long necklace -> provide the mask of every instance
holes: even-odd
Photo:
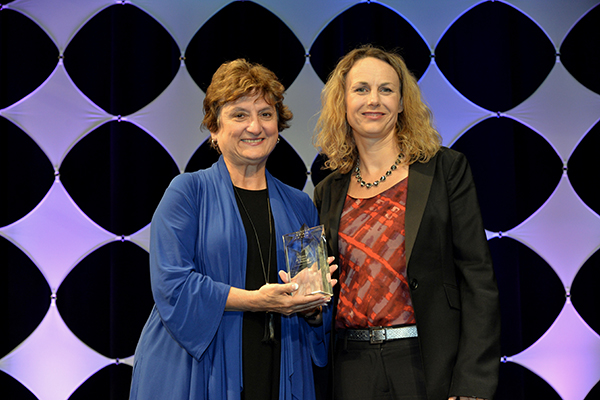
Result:
[[[270,201],[267,193],[267,207],[269,219],[269,249],[267,267],[266,269],[263,255],[258,234],[256,228],[244,203],[239,193],[237,188],[233,186],[235,192],[250,223],[256,239],[263,274],[266,284],[269,284],[269,279],[271,267],[271,255],[273,239],[273,235],[272,231],[273,225]],[[275,341],[274,317],[272,313],[267,312],[265,319],[265,332],[262,341],[264,343],[271,343]]]
[[[391,175],[393,171],[397,169],[397,167],[401,162],[402,155],[400,154],[393,165],[392,165],[388,171],[386,171],[384,175],[377,180],[371,183],[365,182],[361,175],[360,170],[360,160],[361,159],[357,158],[357,163],[355,169],[355,177],[357,181],[361,186],[367,189],[378,186],[381,183],[386,180],[387,177]]]

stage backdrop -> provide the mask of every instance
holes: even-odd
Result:
[[[325,173],[311,141],[322,84],[340,56],[358,44],[369,42],[401,52],[416,75],[445,144],[465,153],[472,164],[500,289],[503,317],[501,380],[496,399],[600,399],[600,330],[599,299],[600,191],[598,187],[598,150],[600,143],[600,8],[594,0],[430,1],[273,0],[253,1],[187,0],[13,0],[0,4],[0,398],[5,399],[127,399],[136,342],[153,303],[149,287],[148,242],[150,217],[170,180],[177,174],[210,166],[218,156],[206,146],[208,132],[200,130],[204,92],[215,69],[224,61],[243,57],[273,69],[287,88],[286,101],[295,117],[269,161],[268,168],[278,178],[309,193]]]

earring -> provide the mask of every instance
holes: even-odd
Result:
[[[278,137],[276,144],[277,142],[277,144],[280,143],[280,137]]]

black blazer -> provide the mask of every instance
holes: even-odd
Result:
[[[500,357],[500,313],[497,287],[474,184],[466,157],[459,152],[443,147],[428,163],[413,163],[409,168],[405,221],[405,241],[408,279],[418,330],[421,353],[423,359],[427,393],[430,400],[446,400],[450,396],[475,396],[491,400],[496,390]],[[325,228],[330,255],[334,255],[338,263],[338,232],[341,213],[352,173],[344,174],[334,172],[315,187],[314,200]]]

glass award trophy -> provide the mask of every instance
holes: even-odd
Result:
[[[324,226],[321,225],[311,228],[304,225],[301,230],[290,234],[283,235],[284,247],[286,255],[287,270],[290,281],[298,284],[299,288],[293,294],[298,293],[306,295],[316,294],[333,295],[329,266],[327,262],[327,254],[326,241],[324,233]]]

